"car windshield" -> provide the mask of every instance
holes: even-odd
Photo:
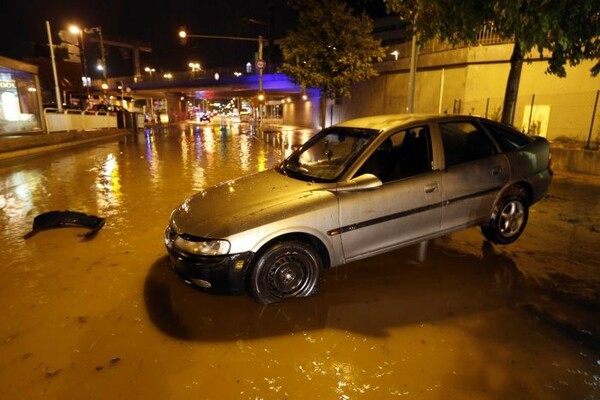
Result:
[[[306,181],[323,182],[333,182],[345,171],[377,134],[377,130],[333,127],[321,131],[286,159],[279,168],[280,172],[289,176]]]

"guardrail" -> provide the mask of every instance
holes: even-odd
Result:
[[[113,128],[118,128],[117,114],[106,112],[101,111],[95,112],[76,110],[63,110],[62,112],[55,108],[46,108],[44,111],[44,117],[48,133],[53,132],[68,131],[80,131]]]

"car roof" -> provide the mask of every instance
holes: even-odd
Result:
[[[348,120],[335,125],[343,128],[344,127],[371,129],[381,131],[385,131],[399,126],[408,125],[415,123],[423,123],[435,120],[462,118],[471,118],[468,116],[441,114],[412,113],[414,114],[397,114],[379,115],[359,118]]]

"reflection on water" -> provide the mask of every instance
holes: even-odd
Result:
[[[111,153],[106,156],[106,158],[100,167],[97,172],[98,173],[96,181],[97,207],[100,213],[106,217],[111,216],[117,213],[122,205],[121,202],[122,193],[119,172],[119,165],[114,155]]]
[[[27,161],[17,161],[3,166],[0,173],[3,184],[0,194],[0,237],[4,243],[12,243],[0,249],[0,255],[11,264],[15,258],[26,259],[27,247],[23,242],[14,240],[30,230],[33,217],[44,212],[55,210],[74,210],[107,218],[107,226],[117,230],[116,234],[124,238],[140,226],[140,219],[148,219],[147,223],[164,224],[171,209],[189,195],[204,188],[241,175],[256,172],[273,166],[279,159],[278,149],[266,146],[253,135],[241,134],[237,126],[190,126],[182,125],[141,130],[134,139],[99,144],[51,154]]]
[[[328,271],[318,296],[262,307],[247,296],[227,297],[207,295],[185,285],[168,266],[162,236],[170,211],[191,194],[210,185],[271,167],[281,159],[282,142],[286,153],[304,134],[284,130],[261,135],[240,131],[237,126],[183,125],[149,129],[126,141],[97,144],[4,165],[0,169],[0,257],[0,391],[6,399],[119,399],[318,399],[459,398],[501,399],[518,398],[571,399],[598,398],[598,369],[581,347],[558,335],[518,308],[521,280],[511,258],[492,252],[450,253],[433,243],[426,248],[416,246]],[[77,227],[44,231],[25,241],[21,236],[30,230],[34,215],[50,210],[73,210],[108,218],[104,227],[92,241],[82,241]]]
[[[152,268],[145,284],[146,300],[151,319],[165,333],[181,339],[206,341],[231,341],[284,335],[329,328],[376,337],[387,337],[392,329],[427,322],[440,321],[500,308],[514,304],[519,276],[514,262],[504,255],[488,250],[480,257],[468,255],[448,253],[431,242],[425,249],[418,245],[328,271],[320,294],[316,297],[279,303],[263,308],[243,298],[230,298],[204,294],[197,290],[183,286],[178,277],[170,269],[166,258],[159,260]],[[377,313],[371,311],[376,303]],[[399,262],[389,262],[393,259],[403,260]]]

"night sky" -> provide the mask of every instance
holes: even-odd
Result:
[[[151,65],[159,71],[185,71],[190,60],[199,61],[205,68],[243,65],[252,59],[257,49],[257,44],[250,42],[204,39],[190,39],[185,47],[180,44],[177,34],[180,27],[185,26],[190,33],[213,35],[255,37],[262,34],[266,39],[270,28],[273,38],[283,37],[295,24],[295,13],[284,0],[218,0],[210,1],[188,0],[145,1],[129,0],[77,1],[71,0],[0,0],[1,29],[0,55],[18,59],[43,54],[44,46],[48,42],[45,21],[50,21],[55,43],[60,41],[56,33],[72,24],[87,27],[101,26],[106,40],[133,41],[145,42],[153,49],[152,53],[141,53],[142,66]],[[114,47],[108,47],[107,63],[114,68],[133,63],[127,60],[128,54]],[[263,21],[266,26],[244,21],[248,19]],[[85,49],[93,53],[92,45]]]
[[[205,69],[217,67],[237,67],[253,60],[257,47],[257,43],[209,39],[189,39],[187,45],[182,46],[177,35],[179,28],[184,25],[190,33],[212,35],[252,37],[281,38],[296,25],[296,13],[285,0],[144,0],[104,0],[100,1],[72,0],[0,0],[1,25],[0,55],[17,59],[47,55],[47,37],[45,21],[50,22],[55,43],[60,41],[56,33],[72,24],[87,27],[101,26],[106,40],[143,42],[153,48],[152,53],[141,53],[141,67],[152,66],[159,72],[187,71],[189,61],[199,61]],[[133,63],[130,53],[109,46],[107,60],[111,76],[132,74]],[[384,9],[382,0],[347,0],[356,9],[379,12]],[[278,60],[279,54],[275,49],[270,55],[274,63]],[[86,54],[94,52],[93,45],[86,48]],[[248,19],[264,22],[264,25],[248,22]],[[265,60],[270,53],[265,49]]]

